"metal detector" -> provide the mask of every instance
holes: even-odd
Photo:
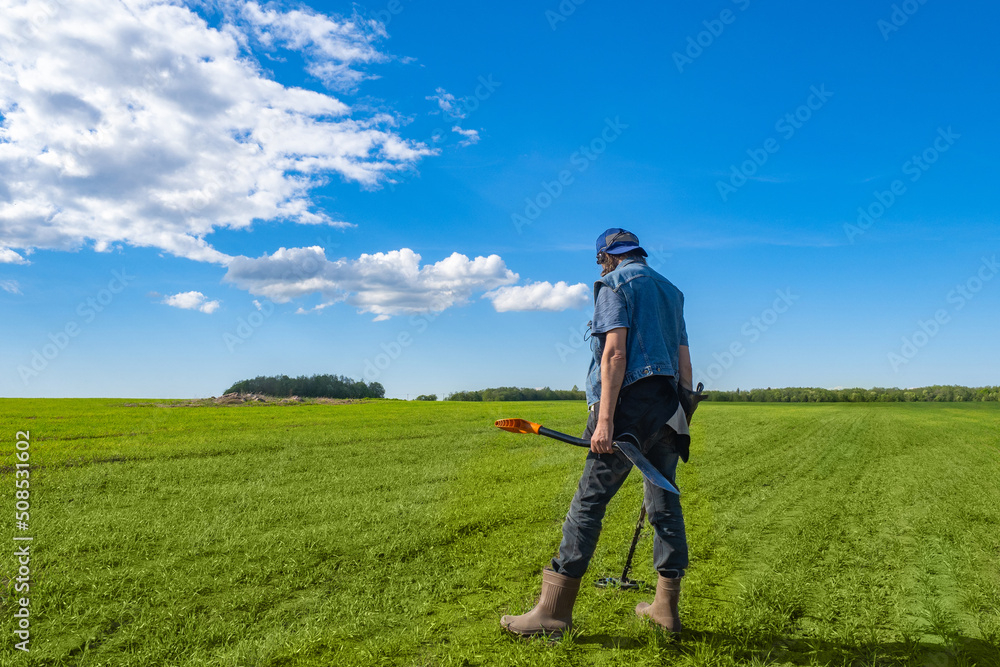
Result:
[[[623,590],[639,590],[646,586],[645,582],[633,580],[628,576],[632,566],[632,562],[641,533],[646,515],[646,509],[643,501],[635,529],[632,541],[624,568],[619,578],[611,577],[607,577],[600,579],[595,582],[595,586],[599,588],[615,588]]]
[[[601,578],[594,583],[597,588],[615,588],[623,590],[639,590],[645,586],[645,582],[633,580],[628,576],[632,566],[632,562],[641,533],[646,514],[646,509],[643,503],[623,571],[619,578],[611,577]],[[700,401],[705,399],[703,392],[705,386],[700,381],[695,390],[687,390],[682,387],[680,388],[683,392],[682,404],[689,422]]]

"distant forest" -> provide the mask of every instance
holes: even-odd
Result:
[[[820,388],[776,388],[728,391],[706,391],[707,400],[723,402],[973,402],[1000,401],[1000,387],[971,388],[962,386],[932,386],[912,389],[884,388],[863,389],[859,388],[833,390]]]
[[[1000,387],[971,388],[962,386],[932,386],[912,389],[884,388],[863,389],[859,388],[830,390],[822,388],[774,388],[728,391],[705,391],[706,400],[721,402],[973,402],[1000,401]],[[454,392],[444,400],[459,401],[526,401],[585,400],[585,393],[575,387],[571,390],[536,389],[509,387],[501,387],[472,391]]]
[[[456,401],[542,401],[565,400],[585,400],[585,392],[579,390],[575,387],[571,390],[553,390],[547,387],[540,389],[509,387],[490,388],[476,391],[463,391],[453,393],[447,396],[445,400]]]
[[[279,397],[297,396],[315,398],[384,398],[385,392],[383,385],[377,382],[366,383],[360,380],[356,381],[347,377],[327,374],[323,375],[301,376],[294,378],[285,375],[275,376],[260,376],[233,384],[225,393],[253,393]]]
[[[727,391],[709,390],[705,392],[706,400],[721,402],[973,402],[1000,401],[1000,386],[975,388],[949,385],[909,389],[887,388],[862,389],[774,388]],[[278,376],[260,376],[233,384],[225,393],[259,394],[278,397],[296,396],[314,398],[384,398],[385,392],[383,385],[377,382],[368,383],[337,375],[319,375],[292,377],[282,375]],[[456,392],[448,395],[445,400],[452,401],[530,401],[585,400],[585,393],[574,386],[572,390],[563,390],[505,387]],[[436,400],[436,396],[419,396],[417,400]]]

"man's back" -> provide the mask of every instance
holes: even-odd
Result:
[[[595,282],[595,311],[605,311],[603,316],[595,312],[594,334],[599,335],[616,326],[628,327],[626,351],[627,361],[623,387],[639,379],[654,375],[678,376],[680,367],[679,348],[689,344],[683,314],[684,297],[682,292],[667,279],[640,260],[625,260],[614,270]],[[600,395],[600,368],[597,360],[600,349],[595,349],[595,359],[588,374],[588,404],[596,401]]]

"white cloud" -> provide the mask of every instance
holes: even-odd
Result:
[[[0,264],[8,263],[11,264],[28,264],[29,262],[19,254],[8,248],[0,247]],[[2,188],[3,184],[0,184],[0,188]]]
[[[255,2],[247,2],[240,7],[240,16],[250,24],[252,36],[261,44],[269,47],[276,46],[304,53],[308,60],[307,70],[331,88],[350,89],[368,76],[352,67],[356,63],[382,62],[389,58],[374,48],[372,42],[386,35],[384,27],[378,21],[366,20],[357,15],[348,20],[336,20],[306,8],[284,12],[269,7],[265,9]]]
[[[457,101],[454,95],[447,92],[444,88],[440,87],[435,90],[435,95],[428,96],[424,99],[436,101],[439,107],[440,111],[455,119],[465,119],[466,113],[458,106]]]
[[[206,314],[210,314],[216,311],[221,306],[220,301],[216,300],[209,301],[205,295],[199,291],[190,291],[168,296],[161,302],[167,305],[183,309],[197,310]]]
[[[491,300],[497,312],[524,311],[560,311],[572,308],[582,308],[590,302],[591,288],[582,283],[569,285],[562,280],[553,285],[547,282],[538,282],[523,286],[507,286],[496,289],[482,296]]]
[[[457,252],[433,264],[420,265],[421,256],[408,248],[383,253],[363,254],[357,259],[328,260],[322,247],[284,248],[259,258],[237,257],[230,262],[224,280],[250,292],[280,303],[309,294],[320,294],[325,301],[323,307],[343,300],[363,313],[373,313],[378,321],[396,315],[439,311],[466,302],[474,292],[489,290],[515,282],[520,278],[496,255],[471,259]]]
[[[0,282],[0,289],[12,294],[18,295],[22,294],[20,287],[19,282],[15,280],[4,280]]]
[[[395,116],[383,113],[362,116],[332,95],[285,86],[268,78],[250,55],[254,48],[282,48],[301,51],[311,71],[332,86],[351,86],[366,77],[354,67],[384,59],[372,44],[384,31],[377,23],[337,19],[304,10],[283,12],[243,0],[222,0],[211,7],[223,16],[223,26],[214,29],[187,6],[168,0],[82,0],[72,3],[37,0],[7,0],[0,14],[0,232],[0,262],[26,263],[14,250],[38,248],[72,250],[88,245],[100,250],[119,243],[156,248],[198,261],[226,264],[232,257],[212,247],[205,238],[218,228],[245,229],[255,221],[280,220],[345,227],[314,207],[310,190],[334,178],[376,188],[436,150],[400,137]]]
[[[340,229],[357,228],[356,224],[343,221],[335,221],[325,217],[321,217],[317,216],[314,220],[298,220],[302,224],[323,224]]]
[[[457,125],[452,128],[452,131],[461,135],[465,138],[459,142],[459,146],[469,146],[478,143],[480,137],[479,136],[478,131],[470,129],[464,129]]]

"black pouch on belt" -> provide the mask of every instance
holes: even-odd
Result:
[[[638,445],[643,453],[647,452],[661,429],[674,414],[678,408],[679,400],[672,378],[660,375],[643,378],[625,387],[621,390],[615,412],[614,425],[615,437],[627,433],[633,434],[638,440]]]

